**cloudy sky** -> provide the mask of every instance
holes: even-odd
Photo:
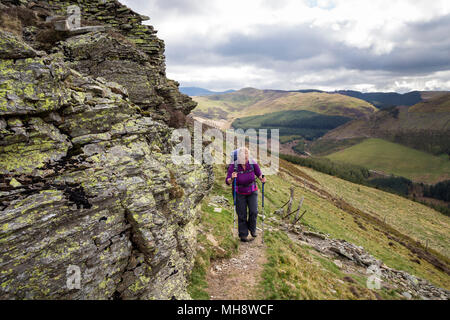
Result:
[[[158,36],[165,41],[167,73],[169,77],[180,82],[181,86],[196,86],[214,90],[239,89],[244,87],[291,90],[313,88],[325,90],[352,89],[363,91],[390,91],[405,92],[415,90],[450,90],[450,0],[236,0],[120,0],[132,9],[151,18],[148,22],[158,30]]]

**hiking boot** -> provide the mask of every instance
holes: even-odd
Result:
[[[243,242],[249,242],[253,241],[253,239],[249,239],[246,237],[244,238],[240,238],[240,241]]]
[[[255,232],[250,232],[253,238],[256,238],[257,237],[257,233]]]

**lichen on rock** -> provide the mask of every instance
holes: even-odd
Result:
[[[108,26],[107,31],[71,36],[64,33],[59,44],[46,52],[40,51],[39,39],[24,22],[24,39],[0,29],[0,299],[189,299],[186,287],[195,252],[195,208],[212,186],[212,169],[202,165],[177,165],[172,162],[170,137],[173,129],[184,125],[185,117],[195,105],[190,98],[179,93],[177,83],[165,77],[164,43],[156,37],[153,27],[141,25],[143,17],[115,1],[100,3],[93,1],[21,1],[27,9],[38,12],[36,26],[44,22],[45,14],[59,15],[71,4],[80,5],[88,20]],[[79,266],[81,273],[80,289],[67,287],[69,266]],[[15,1],[5,1],[4,7],[15,8]]]

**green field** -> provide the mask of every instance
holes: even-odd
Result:
[[[434,183],[450,178],[450,162],[447,156],[436,156],[414,149],[380,139],[368,139],[358,144],[350,147],[327,156],[330,160],[348,163],[365,167],[374,170],[405,177],[416,182]]]

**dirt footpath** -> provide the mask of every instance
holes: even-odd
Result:
[[[209,285],[207,292],[209,293],[211,300],[247,300],[258,299],[257,295],[257,286],[261,279],[261,275],[263,266],[266,262],[265,247],[261,240],[260,232],[258,236],[254,241],[247,243],[240,242],[238,254],[232,258],[215,261],[208,272],[206,278]]]

